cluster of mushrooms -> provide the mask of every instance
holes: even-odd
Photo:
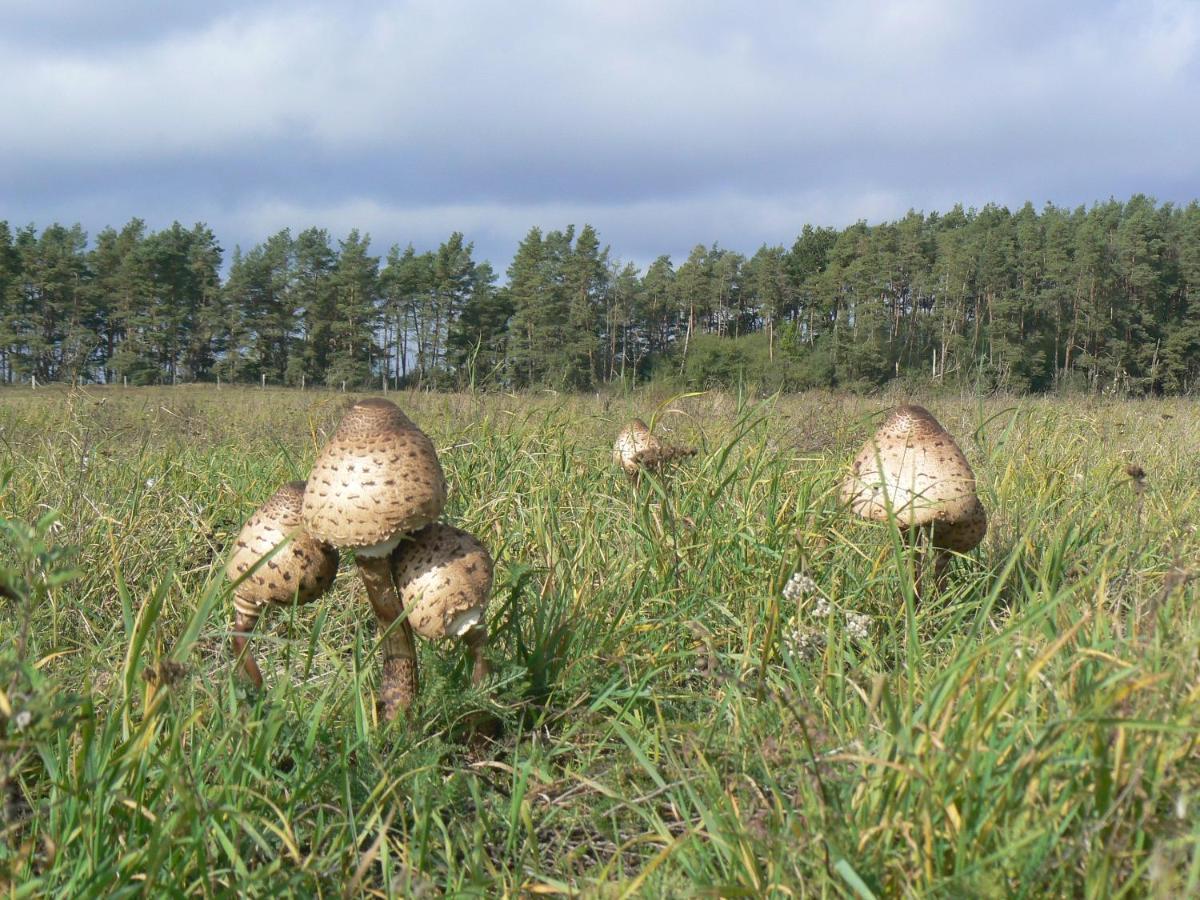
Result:
[[[286,483],[254,513],[241,530],[225,571],[235,585],[233,650],[247,675],[260,687],[263,679],[246,640],[268,605],[312,602],[328,591],[338,571],[339,550],[351,550],[379,624],[383,662],[379,704],[385,719],[393,719],[411,705],[419,689],[414,633],[431,640],[448,637],[461,638],[473,653],[473,681],[477,684],[488,675],[486,611],[495,566],[486,548],[470,534],[439,521],[446,502],[446,482],[432,442],[394,403],[373,397],[354,404],[319,454],[307,482]],[[977,496],[974,473],[956,442],[927,410],[914,404],[895,408],[860,451],[841,490],[841,499],[860,517],[875,521],[895,520],[907,539],[933,549],[938,584],[952,555],[976,548],[987,530],[987,515]],[[613,461],[636,483],[644,471],[660,473],[672,462],[696,453],[694,449],[666,445],[638,418],[623,426],[613,446]]]
[[[922,550],[927,546],[933,552],[935,583],[941,584],[954,553],[967,553],[981,542],[987,530],[987,514],[977,495],[974,473],[957,443],[928,410],[918,405],[904,405],[892,409],[876,432],[862,446],[841,489],[841,500],[857,515],[870,521],[886,521],[892,516],[906,539]],[[642,419],[633,419],[619,432],[613,447],[613,461],[635,482],[643,471],[661,472],[668,463],[697,452],[693,449],[667,446],[654,435]],[[921,583],[918,569],[917,591]]]
[[[352,550],[379,625],[383,662],[380,695],[381,713],[390,720],[409,708],[419,689],[414,632],[428,639],[462,638],[474,656],[473,681],[477,684],[489,674],[485,612],[492,585],[494,564],[486,548],[470,534],[438,521],[446,503],[446,482],[432,442],[394,403],[373,397],[351,407],[319,454],[307,482],[286,483],[254,513],[241,530],[225,572],[235,584],[234,652],[251,680],[261,687],[262,675],[246,641],[266,607],[273,604],[309,603],[324,594],[334,582],[341,550]]]

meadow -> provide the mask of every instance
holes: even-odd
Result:
[[[0,391],[0,557],[9,596],[0,597],[0,892],[7,896],[469,896],[1176,897],[1200,895],[1200,533],[1200,405],[1196,401],[807,394],[757,399],[726,394],[594,396],[389,393],[435,441],[451,488],[447,519],[481,537],[498,561],[490,618],[493,677],[474,690],[464,649],[421,642],[422,694],[407,722],[378,722],[373,699],[379,666],[372,614],[348,557],[330,593],[312,605],[273,612],[252,639],[267,685],[258,693],[235,674],[228,648],[232,603],[222,564],[242,522],[285,480],[302,479],[353,394],[183,387]],[[956,562],[940,594],[914,596],[914,557],[896,529],[855,520],[837,500],[846,466],[889,406],[914,399],[927,405],[964,448],[992,523],[981,548]],[[634,414],[653,420],[656,432],[700,451],[666,478],[629,483],[610,461],[613,435]],[[496,743],[472,728],[484,713],[504,724]],[[796,572],[806,589],[783,593]]]

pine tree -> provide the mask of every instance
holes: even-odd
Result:
[[[774,360],[774,355],[777,325],[793,305],[792,283],[788,276],[785,249],[781,246],[769,247],[764,243],[747,265],[747,282],[753,305],[767,332],[768,348],[768,358]]]
[[[618,260],[610,260],[607,277],[605,329],[608,336],[608,343],[604,379],[609,382],[619,378],[623,383],[628,376],[636,377],[640,363],[647,350],[647,343],[642,337],[637,328],[642,296],[642,288],[637,267],[632,263],[623,264]]]
[[[141,242],[138,248],[147,268],[150,293],[147,315],[149,327],[146,337],[159,380],[174,381],[180,378],[206,378],[213,361],[212,347],[217,326],[215,312],[218,302],[221,249],[206,225],[198,224],[189,230],[176,222],[167,229],[150,235]]]
[[[686,326],[680,358],[680,370],[685,369],[689,346],[701,319],[707,317],[714,292],[712,285],[713,277],[708,250],[704,245],[696,245],[687,259],[675,273],[674,288],[676,307],[684,317]]]
[[[32,226],[19,232],[13,246],[18,258],[19,274],[14,290],[10,290],[7,332],[10,338],[10,362],[18,375],[34,377],[43,382],[59,379],[76,379],[84,373],[98,341],[89,327],[88,292],[86,288],[86,236],[78,224],[70,228],[54,223],[37,236]]]
[[[674,340],[679,328],[680,319],[675,301],[676,295],[675,281],[676,274],[669,256],[660,255],[648,268],[642,280],[640,295],[639,316],[645,327],[646,356],[665,352]]]
[[[134,218],[118,232],[108,229],[99,236],[98,244],[91,256],[94,279],[93,290],[105,321],[100,333],[105,359],[105,379],[128,380],[136,384],[150,384],[160,380],[160,374],[153,358],[152,340],[154,335],[152,278],[150,260],[143,248],[146,232],[144,221]]]
[[[369,237],[354,229],[339,244],[339,253],[333,276],[337,314],[331,329],[329,364],[326,379],[329,385],[365,386],[374,383],[374,364],[382,353],[374,340],[379,317],[379,258],[369,255]]]
[[[1093,390],[1116,389],[1123,385],[1126,374],[1122,365],[1123,346],[1117,331],[1110,327],[1115,317],[1116,275],[1112,250],[1113,239],[1121,212],[1119,204],[1111,202],[1095,206],[1081,217],[1080,225],[1075,234],[1076,241],[1073,254],[1075,293],[1074,325],[1079,352],[1074,363],[1085,372],[1087,385]]]
[[[465,242],[462,232],[453,232],[449,239],[440,245],[433,258],[430,298],[432,302],[433,344],[431,351],[434,364],[434,383],[449,381],[455,358],[460,362],[465,361],[466,340],[462,332],[457,330],[457,322],[476,290],[476,267],[472,258],[473,244]]]
[[[395,346],[393,372],[398,381],[408,380],[414,375],[419,385],[428,377],[432,356],[432,328],[433,254],[428,252],[418,255],[410,243],[401,255],[397,246],[392,246],[387,258],[387,264],[380,276],[380,288],[383,300],[383,314],[385,322],[389,323]],[[415,350],[415,360],[410,361],[410,350]]]
[[[1176,393],[1197,392],[1200,388],[1200,203],[1192,201],[1179,215],[1176,227],[1178,277],[1177,300],[1170,327],[1163,342],[1162,354],[1163,388]]]
[[[327,382],[331,337],[337,315],[337,296],[333,280],[336,258],[327,230],[312,227],[300,232],[293,243],[293,268],[288,305],[299,323],[287,364],[286,379],[290,385],[318,384]]]
[[[600,375],[599,357],[602,338],[601,331],[604,295],[607,289],[607,273],[608,248],[601,250],[598,237],[591,225],[585,224],[562,262],[562,289],[566,299],[567,325],[564,345],[561,349],[563,365],[560,384],[575,391],[589,389]]]
[[[910,210],[897,225],[893,269],[890,275],[890,290],[894,298],[894,341],[897,345],[893,358],[898,361],[901,371],[913,370],[928,373],[925,365],[936,342],[936,332],[932,313],[936,302],[932,270],[934,251],[933,237],[936,220],[930,223],[922,213]]]
[[[1116,274],[1122,295],[1119,305],[1120,312],[1114,324],[1126,349],[1121,362],[1133,379],[1133,384],[1144,390],[1160,390],[1162,385],[1161,356],[1162,330],[1169,316],[1169,285],[1163,224],[1154,201],[1143,194],[1133,196],[1123,210],[1115,235]]]
[[[183,349],[183,370],[187,377],[196,380],[210,380],[216,356],[222,351],[219,340],[225,315],[220,280],[220,270],[223,252],[213,232],[204,223],[195,223],[189,235],[186,260],[190,298],[189,303],[192,312],[187,337]]]
[[[798,333],[811,345],[819,328],[818,317],[822,312],[817,299],[821,277],[828,265],[830,253],[837,237],[837,232],[830,228],[816,228],[806,224],[794,243],[785,261],[793,295],[796,300],[795,317],[798,323]]]
[[[495,287],[496,276],[488,262],[475,263],[471,286],[471,291],[452,327],[448,342],[448,358],[460,385],[474,387],[490,383],[501,377],[506,360],[508,324],[513,312],[509,290]]]
[[[245,254],[235,250],[226,287],[226,313],[234,320],[230,328],[233,359],[224,361],[218,368],[223,377],[240,380],[257,379],[262,376],[277,384],[286,381],[289,365],[289,356],[294,344],[298,325],[291,288],[292,268],[292,239],[289,231],[285,228]]]
[[[546,249],[541,230],[534,226],[521,242],[507,271],[509,281],[508,294],[513,310],[509,334],[509,380],[514,386],[525,387],[540,383],[548,369],[544,353],[545,312],[543,302],[551,288],[546,263]]]
[[[1072,298],[1072,250],[1074,242],[1074,223],[1070,213],[1048,204],[1040,217],[1044,236],[1042,280],[1035,302],[1047,321],[1047,340],[1050,347],[1049,361],[1052,378],[1047,387],[1061,385],[1070,370]]]
[[[16,340],[16,332],[11,330],[17,322],[9,316],[16,297],[20,278],[20,256],[16,248],[15,237],[7,221],[0,221],[0,383],[11,383],[14,374],[10,355]]]

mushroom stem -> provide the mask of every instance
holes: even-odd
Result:
[[[379,624],[383,662],[380,690],[381,705],[384,718],[389,721],[408,709],[418,692],[417,656],[412,628],[406,616],[397,625],[397,620],[403,616],[404,608],[394,584],[388,556],[366,556],[358,554],[357,564]]]
[[[934,572],[934,576],[935,590],[940,593],[944,586],[949,570],[949,566],[952,560],[952,555],[950,551],[940,548],[935,551]]]
[[[491,670],[490,665],[485,654],[488,635],[486,625],[481,624],[467,631],[463,639],[466,644],[471,651],[474,661],[472,676],[472,684],[477,687],[487,678]]]
[[[235,597],[235,608],[236,612],[232,642],[232,651],[236,660],[240,660],[242,669],[257,688],[263,688],[263,677],[248,644],[248,635],[255,627],[261,615],[262,606],[250,603],[239,597]]]
[[[911,528],[904,529],[906,541],[913,549],[913,590],[914,600],[921,602],[924,584],[924,574],[929,546],[929,540],[928,529],[923,527]]]

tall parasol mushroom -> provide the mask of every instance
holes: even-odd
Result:
[[[619,433],[614,443],[612,455],[614,464],[619,465],[632,481],[637,481],[642,470],[659,471],[674,460],[696,454],[695,449],[665,445],[658,437],[654,435],[642,419],[636,418],[625,425]]]
[[[892,410],[875,434],[866,442],[852,464],[851,472],[842,486],[841,497],[859,517],[883,522],[893,515],[897,524],[916,537],[927,534],[936,552],[935,571],[939,580],[953,552],[966,552],[978,545],[987,529],[987,514],[977,496],[974,473],[958,445],[929,411],[918,405],[903,405]]]
[[[403,537],[438,519],[446,501],[446,482],[432,442],[393,402],[376,398],[359,401],[345,414],[337,430],[318,455],[311,474],[303,508],[304,525],[312,536],[342,549],[352,549],[381,630],[383,663],[380,693],[384,718],[391,719],[409,707],[418,690],[417,658],[412,631],[392,577],[389,555]]]

